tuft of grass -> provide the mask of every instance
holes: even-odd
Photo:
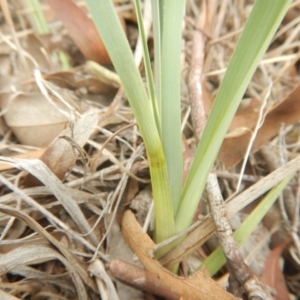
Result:
[[[128,99],[133,111],[146,146],[150,169],[155,209],[155,238],[158,243],[186,229],[191,223],[208,176],[229,126],[245,91],[259,63],[289,6],[291,0],[256,0],[252,10],[237,44],[216,97],[187,179],[184,186],[182,180],[183,166],[181,133],[180,128],[181,121],[180,106],[180,71],[181,29],[185,6],[185,0],[174,1],[170,0],[152,0],[152,6],[155,53],[155,72],[153,76],[146,47],[147,41],[143,40],[145,65],[148,85],[148,92],[144,87],[142,79],[134,62],[132,53],[118,19],[111,0],[86,0],[88,8],[120,78]],[[140,33],[143,38],[143,29],[139,0],[135,1]],[[165,253],[171,246],[161,251],[159,255]],[[155,78],[153,87],[153,77]]]

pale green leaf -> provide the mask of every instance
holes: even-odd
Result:
[[[197,206],[205,185],[206,179],[212,167],[223,140],[243,95],[255,71],[258,64],[270,43],[291,1],[289,0],[257,0],[254,5],[229,64],[213,105],[212,109],[200,142],[187,180],[183,191],[180,209],[176,216],[175,224],[177,232],[181,231],[188,227],[191,223]]]
[[[96,26],[107,49],[116,70],[121,80],[129,102],[135,116],[147,150],[150,169],[155,207],[156,242],[160,242],[174,234],[174,228],[173,209],[166,162],[151,104],[149,100],[141,77],[135,64],[131,50],[111,1],[109,0],[86,0],[90,12]]]

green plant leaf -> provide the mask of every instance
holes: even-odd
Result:
[[[161,132],[161,127],[157,101],[155,93],[155,86],[154,84],[152,72],[150,59],[148,50],[143,21],[143,18],[141,9],[140,4],[140,0],[134,0],[135,4],[138,23],[139,32],[141,37],[143,53],[144,62],[146,75],[149,94],[151,100],[152,106],[152,110],[153,110],[156,123],[156,126],[160,134]]]
[[[254,5],[229,64],[213,105],[208,121],[197,149],[195,157],[184,188],[181,200],[181,204],[175,220],[176,231],[179,232],[187,228],[191,223],[197,206],[205,185],[206,179],[212,167],[220,147],[231,122],[243,95],[255,71],[258,64],[266,50],[280,23],[291,2],[290,0],[257,0]]]
[[[156,96],[159,113],[160,115],[161,113],[161,46],[162,16],[162,1],[158,0],[151,0],[152,10],[153,29],[154,45],[154,71]]]
[[[162,9],[160,9],[162,23],[161,34],[161,92],[161,122],[162,142],[167,162],[168,172],[172,194],[174,213],[176,213],[180,203],[180,196],[182,191],[183,179],[183,164],[182,147],[181,124],[181,111],[180,84],[181,76],[180,59],[182,43],[182,37],[181,36],[185,4],[185,0],[161,0]]]
[[[32,9],[33,9],[33,13],[31,15],[33,22],[33,26],[38,30],[36,31],[40,34],[48,34],[50,31],[48,27],[48,25],[46,21],[42,10],[40,1],[38,0],[31,0],[27,1],[24,1],[24,4]]]
[[[143,83],[142,79],[135,64],[131,50],[113,6],[111,0],[86,0],[90,12],[101,37],[108,51],[114,66],[121,80],[129,102],[135,116],[147,150],[150,169],[153,193],[155,204],[155,215],[156,241],[160,242],[170,237],[174,234],[174,228],[173,209],[166,162],[158,130],[156,126],[153,110],[145,89]]]

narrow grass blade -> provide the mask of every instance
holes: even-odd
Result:
[[[212,167],[222,142],[243,95],[260,60],[265,52],[281,21],[291,2],[290,0],[257,0],[254,5],[251,13],[236,47],[223,80],[216,97],[215,101],[200,142],[187,180],[182,195],[180,208],[175,221],[177,233],[181,231],[190,225],[201,195],[204,188],[207,176]]]
[[[25,5],[29,8],[33,10],[33,12],[29,15],[32,26],[36,29],[38,33],[42,35],[51,33],[50,32],[50,31],[41,6],[41,1],[39,0],[31,0],[27,1],[23,1],[25,7]],[[58,56],[58,58],[61,63],[63,70],[69,70],[70,66],[67,55],[62,51],[56,51],[51,55]]]
[[[167,167],[163,149],[155,122],[154,114],[140,75],[134,61],[132,53],[113,6],[111,0],[86,0],[90,13],[105,45],[109,53],[115,68],[121,80],[130,104],[135,116],[147,150],[151,175],[154,201],[155,201],[155,215],[156,241],[160,242],[173,235],[174,231],[173,206],[172,207],[171,193],[168,178]]]
[[[162,1],[158,0],[151,0],[152,10],[153,33],[154,41],[154,70],[155,86],[156,96],[159,113],[160,115],[161,113],[161,43],[162,21]]]
[[[238,246],[242,246],[252,233],[265,215],[269,210],[279,196],[280,194],[295,174],[290,175],[279,184],[270,191],[267,195],[261,202],[252,212],[242,224],[234,233],[234,238]],[[199,268],[200,271],[204,265],[209,272],[212,277],[226,262],[226,259],[221,248],[219,246],[203,263]]]
[[[180,90],[181,70],[180,65],[181,45],[182,47],[181,38],[182,26],[185,4],[185,0],[163,0],[161,5],[163,6],[159,13],[163,13],[162,18],[161,62],[161,118],[162,140],[164,151],[166,157],[173,202],[174,211],[175,215],[180,203],[180,198],[183,182],[183,163],[182,148],[181,125],[181,113]]]
[[[38,33],[41,34],[47,34],[50,32],[46,21],[42,10],[40,1],[38,0],[31,0],[29,1],[23,2],[27,4],[25,5],[29,7],[32,9],[33,9],[33,13],[31,14],[33,22],[33,26],[36,28]]]
[[[135,0],[135,4],[138,23],[139,31],[141,38],[142,42],[143,54],[145,69],[149,94],[151,101],[152,105],[152,109],[154,113],[155,120],[157,129],[158,129],[159,133],[161,132],[160,126],[160,120],[157,102],[155,93],[155,89],[150,59],[147,44],[143,22],[143,18],[141,9],[140,4],[140,0]]]

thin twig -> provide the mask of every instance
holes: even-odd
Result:
[[[250,299],[272,299],[263,283],[256,277],[245,263],[234,240],[232,231],[227,214],[224,202],[216,176],[215,174],[210,174],[207,181],[206,190],[210,211],[216,227],[216,235],[226,257],[227,263],[231,274],[241,286],[243,286],[247,292]]]
[[[227,214],[225,206],[216,175],[212,173],[208,177],[205,190],[208,200],[210,211],[216,227],[216,233],[219,242],[223,250],[227,260],[229,269],[231,274],[241,287],[242,285],[246,290],[250,299],[271,299],[268,290],[250,270],[243,260],[236,244],[234,240],[232,231]],[[191,111],[193,127],[194,129],[197,142],[199,141],[205,126],[206,120],[202,90],[201,86],[202,82],[202,70],[204,59],[204,50],[205,38],[200,31],[194,31],[192,39],[193,45],[192,52],[190,76],[189,77],[189,91],[192,110]]]

